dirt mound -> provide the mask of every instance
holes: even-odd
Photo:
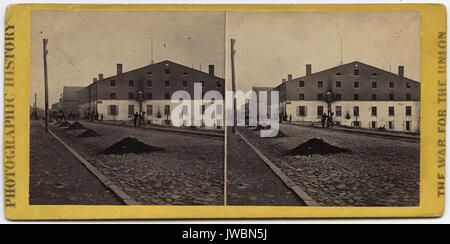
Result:
[[[104,154],[117,154],[136,153],[134,154],[141,153],[149,153],[157,151],[162,151],[163,149],[147,145],[139,141],[135,138],[126,137],[120,141],[113,145],[103,151]]]
[[[73,123],[67,128],[64,130],[74,130],[85,129],[85,128],[82,124],[78,122],[75,122]]]
[[[263,125],[259,124],[253,129],[258,131],[261,130],[266,130],[271,128],[271,126],[269,125]]]
[[[278,130],[278,132],[277,136],[274,136],[278,138],[279,137],[287,137],[288,135],[284,133],[280,130]]]
[[[69,122],[65,121],[61,123],[60,122],[59,127],[67,127],[71,125]]]
[[[317,154],[324,155],[329,154],[346,153],[350,152],[350,150],[342,148],[337,147],[329,144],[323,141],[322,139],[312,138],[306,142],[297,146],[297,147],[293,149],[286,154],[291,155],[308,155]]]
[[[88,129],[81,134],[76,137],[80,137],[78,138],[82,137],[90,137],[101,136],[98,133],[91,129]]]

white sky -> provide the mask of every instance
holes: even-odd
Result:
[[[341,49],[341,36],[343,40],[343,62],[360,61],[387,70],[392,66],[392,72],[396,73],[399,65],[405,65],[405,76],[419,81],[420,67],[420,14],[416,12],[227,12],[227,38],[236,38],[236,80],[237,88],[245,91],[254,86],[275,86],[281,83],[282,78],[286,78],[288,74],[293,74],[294,78],[305,75],[305,64],[312,64],[312,71],[315,72],[336,66],[340,63]],[[230,45],[227,39],[227,57],[230,56]],[[231,72],[227,71],[226,79],[231,82]],[[226,61],[227,70],[230,70],[230,62]]]
[[[57,101],[64,86],[87,86],[100,72],[106,77],[116,74],[116,63],[122,63],[124,72],[133,69],[139,68],[150,63],[151,55],[151,37],[153,37],[154,61],[170,60],[191,67],[193,62],[196,69],[201,65],[203,71],[208,71],[208,64],[214,64],[216,76],[224,77],[225,29],[225,12],[182,12],[140,11],[136,12],[112,11],[33,11],[31,18],[31,95],[31,103],[34,104],[34,93],[37,92],[39,108],[44,106],[43,57],[42,41],[44,37],[49,39],[48,46],[49,106]],[[188,37],[193,37],[189,42]]]

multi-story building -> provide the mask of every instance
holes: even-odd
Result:
[[[63,99],[61,98],[60,97],[58,102],[51,105],[52,108],[51,109],[52,111],[57,112],[62,111],[63,105]]]
[[[94,78],[92,83],[80,91],[79,108],[80,114],[85,117],[92,113],[98,113],[99,116],[103,115],[103,120],[130,120],[136,112],[145,112],[145,120],[153,124],[160,124],[171,125],[171,120],[170,112],[179,104],[171,102],[172,94],[177,91],[186,91],[192,100],[191,111],[192,119],[194,115],[193,101],[194,99],[194,83],[202,83],[202,95],[209,91],[218,91],[224,99],[225,84],[224,79],[214,75],[214,65],[209,65],[209,71],[208,73],[185,66],[169,61],[164,61],[152,64],[136,69],[124,73],[122,64],[117,64],[117,71],[116,75],[104,79],[103,74],[99,74],[98,78]],[[202,113],[209,106],[216,103],[213,101],[201,105]],[[218,126],[224,121],[217,121]]]
[[[62,111],[67,115],[71,113],[77,113],[78,109],[79,97],[79,93],[84,87],[64,86],[63,90],[62,105]]]
[[[404,66],[399,66],[397,74],[356,61],[314,73],[310,64],[306,65],[306,76],[293,79],[291,74],[287,79],[283,79],[282,83],[273,89],[279,92],[281,115],[285,118],[293,117],[291,121],[318,122],[322,114],[334,114],[333,119],[336,125],[366,128],[383,128],[387,130],[419,132],[420,128],[420,83],[411,79],[404,77]]]

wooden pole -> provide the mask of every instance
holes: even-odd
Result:
[[[35,93],[35,97],[34,108],[34,117],[33,115],[34,119],[38,120],[36,119],[38,119],[37,112],[37,93]]]
[[[45,131],[49,132],[48,131],[48,83],[47,64],[47,54],[48,52],[47,47],[48,39],[43,38],[43,50],[44,68],[44,76],[45,94]]]
[[[236,133],[237,115],[237,109],[235,93],[236,93],[235,74],[235,63],[234,59],[236,51],[234,48],[235,43],[236,41],[235,39],[231,39],[231,64],[232,78],[232,82],[233,100],[233,112],[234,118],[233,129],[233,133]]]

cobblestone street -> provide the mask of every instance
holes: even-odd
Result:
[[[147,205],[223,205],[223,165],[224,145],[223,138],[202,136],[132,128],[85,122],[81,121],[84,126],[97,132],[100,136],[95,137],[77,138],[77,135],[81,134],[84,130],[68,130],[52,125],[51,129],[61,138],[117,185],[138,202]],[[126,137],[134,137],[146,144],[164,149],[164,151],[140,154],[106,155],[101,153],[104,149]]]
[[[286,173],[296,184],[300,186],[315,200],[324,206],[419,206],[419,184],[420,177],[419,170],[420,154],[419,141],[412,139],[393,139],[380,136],[351,133],[336,130],[280,124],[281,131],[287,135],[286,137],[266,138],[259,138],[259,132],[251,128],[243,128],[239,130],[254,143],[266,156]],[[288,151],[312,138],[321,138],[326,142],[339,147],[350,149],[352,153],[344,153],[331,155],[291,156],[285,155]]]

